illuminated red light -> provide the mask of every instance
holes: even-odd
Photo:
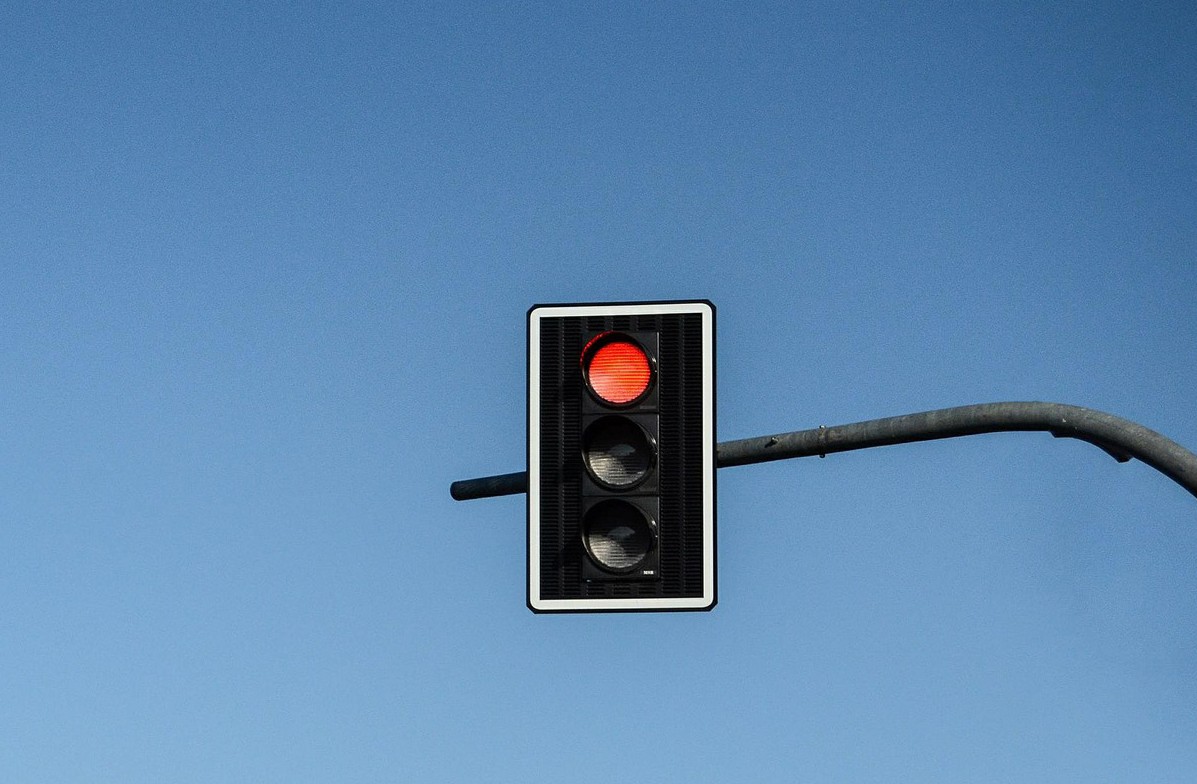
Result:
[[[587,383],[599,398],[613,405],[625,405],[642,397],[647,391],[652,379],[651,365],[644,349],[627,337],[607,333],[590,342],[582,354]]]

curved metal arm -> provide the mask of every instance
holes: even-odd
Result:
[[[1007,402],[963,406],[842,425],[725,442],[717,445],[716,464],[719,468],[800,457],[817,456],[866,448],[995,432],[1026,431],[1049,431],[1053,436],[1079,439],[1098,446],[1122,463],[1134,457],[1159,471],[1197,497],[1197,456],[1177,443],[1141,425],[1100,411],[1065,404],[1038,402]],[[453,499],[462,500],[527,492],[526,474],[521,472],[454,482],[450,488]]]

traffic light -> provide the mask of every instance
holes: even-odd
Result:
[[[716,603],[714,370],[714,306],[707,301],[535,306],[528,313],[528,605],[535,612],[650,610],[709,610]]]

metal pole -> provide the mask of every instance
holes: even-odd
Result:
[[[873,447],[996,432],[1050,432],[1053,436],[1079,439],[1096,445],[1122,463],[1135,458],[1163,473],[1197,498],[1197,455],[1147,427],[1103,412],[1067,404],[1036,402],[1007,402],[964,406],[841,425],[718,443],[715,464],[720,468],[792,458],[813,456]],[[454,500],[465,500],[528,492],[525,472],[455,481],[449,489]]]
[[[507,474],[456,481],[451,484],[450,491],[453,498],[460,501],[489,497],[527,493],[527,475],[525,471]]]

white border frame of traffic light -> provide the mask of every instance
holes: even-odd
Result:
[[[715,472],[716,468],[714,323],[715,306],[708,300],[688,300],[627,303],[595,303],[564,305],[537,305],[528,310],[527,439],[527,604],[535,612],[710,610],[717,603],[715,526],[716,520]],[[703,509],[704,554],[703,571],[704,596],[624,599],[539,599],[540,551],[532,542],[539,542],[539,479],[539,384],[532,381],[540,366],[539,319],[550,318],[618,315],[673,315],[697,313],[702,316],[703,356],[703,404],[704,434],[703,497],[708,500]]]

